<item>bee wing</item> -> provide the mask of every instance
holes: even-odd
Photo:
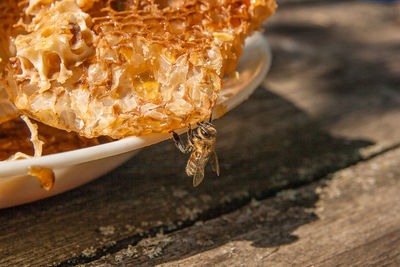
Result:
[[[193,178],[193,186],[196,187],[203,181],[204,177],[204,168],[198,167],[195,172]]]
[[[195,158],[193,162],[191,163],[193,167],[191,175],[193,175],[193,186],[196,187],[203,181],[204,177],[204,172],[205,166],[208,160],[208,155],[201,154],[203,155],[200,156]]]
[[[220,174],[220,169],[219,164],[218,157],[215,151],[214,150],[211,156],[211,164],[210,162],[213,171],[217,174],[218,177]]]

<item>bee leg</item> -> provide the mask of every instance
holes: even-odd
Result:
[[[202,122],[202,125],[207,126],[215,127],[214,126],[214,125],[211,121],[210,119],[210,121],[206,121]]]
[[[190,124],[189,125],[187,133],[187,138],[188,144],[189,144],[193,146],[193,140],[192,142],[193,136],[193,131]]]
[[[191,127],[191,124],[189,124],[187,133],[190,135],[194,134],[193,133],[193,131]]]
[[[197,123],[199,127],[203,134],[206,134],[208,132],[207,129],[207,122],[199,122]]]
[[[186,154],[187,153],[189,152],[189,146],[183,144],[183,143],[178,134],[176,134],[173,130],[172,132],[175,145],[181,152]]]
[[[203,121],[205,122],[199,122],[198,125],[199,126],[203,128],[203,129],[207,129],[207,125],[208,126],[214,127],[214,124],[208,121]]]

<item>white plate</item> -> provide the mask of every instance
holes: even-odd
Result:
[[[109,143],[86,148],[29,159],[20,160],[11,162],[0,162],[0,208],[8,207],[30,202],[55,195],[77,187],[105,174],[123,163],[136,154],[139,148],[151,145],[170,138],[171,134],[158,134],[153,136],[141,137],[131,137]],[[246,40],[246,45],[237,69],[239,73],[239,79],[229,78],[224,81],[224,85],[213,113],[213,118],[218,118],[247,99],[262,81],[270,68],[271,60],[271,52],[266,39],[262,34],[258,33]],[[55,173],[56,180],[53,189],[47,191],[41,188],[38,179],[27,174],[29,166],[41,166],[51,168]]]

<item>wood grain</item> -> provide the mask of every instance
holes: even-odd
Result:
[[[139,244],[100,259],[87,266],[105,266],[123,264],[130,266],[146,266],[160,264],[165,267],[170,266],[389,266],[398,266],[400,262],[400,206],[396,204],[400,202],[400,148],[342,170],[324,179],[299,188],[281,191],[274,197],[259,201],[254,200],[239,210],[167,235],[159,235],[154,238],[142,240]]]
[[[261,200],[310,183],[346,167],[396,148],[400,143],[399,76],[394,62],[400,51],[397,12],[393,5],[351,1],[318,1],[313,4],[289,6],[285,4],[270,22],[266,32],[274,51],[274,66],[262,85],[248,101],[216,123],[219,131],[218,150],[221,166],[221,176],[217,177],[208,170],[205,182],[198,188],[192,188],[191,179],[185,176],[184,169],[187,158],[179,153],[170,141],[145,149],[128,163],[98,180],[64,194],[23,206],[0,210],[0,266],[29,265],[33,266],[54,265],[64,266],[92,262],[143,243],[160,232],[172,233],[178,230],[184,231],[197,223],[223,218],[224,214],[237,212],[245,224],[234,229],[246,236],[253,224],[248,224],[246,211],[253,198]],[[272,228],[268,233],[274,236],[270,244],[260,244],[261,254],[268,247],[290,244],[301,237],[292,234],[296,229],[320,221],[319,217],[290,201],[283,202],[267,199],[271,204],[269,220]],[[208,244],[226,243],[230,239],[216,233],[211,240],[199,237],[199,243],[204,242],[204,251],[208,250]],[[163,261],[187,259],[191,252],[169,252]],[[389,243],[379,243],[382,249],[397,242],[387,231]],[[309,202],[311,208],[319,196],[311,194]],[[147,265],[148,257],[144,254],[138,263]],[[321,235],[330,229],[321,227]],[[167,249],[169,242],[161,244]],[[251,239],[247,246],[251,249]],[[399,229],[393,228],[391,234]]]

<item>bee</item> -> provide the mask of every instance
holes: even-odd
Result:
[[[217,131],[214,126],[211,122],[199,122],[197,129],[192,129],[190,125],[187,134],[187,143],[185,144],[183,143],[178,134],[172,131],[174,142],[176,146],[181,152],[186,154],[191,153],[188,161],[186,167],[186,174],[189,176],[193,176],[193,186],[196,187],[203,181],[204,177],[204,170],[206,165],[209,160],[211,160],[211,166],[213,170],[219,177],[219,167],[218,158],[215,149]]]

